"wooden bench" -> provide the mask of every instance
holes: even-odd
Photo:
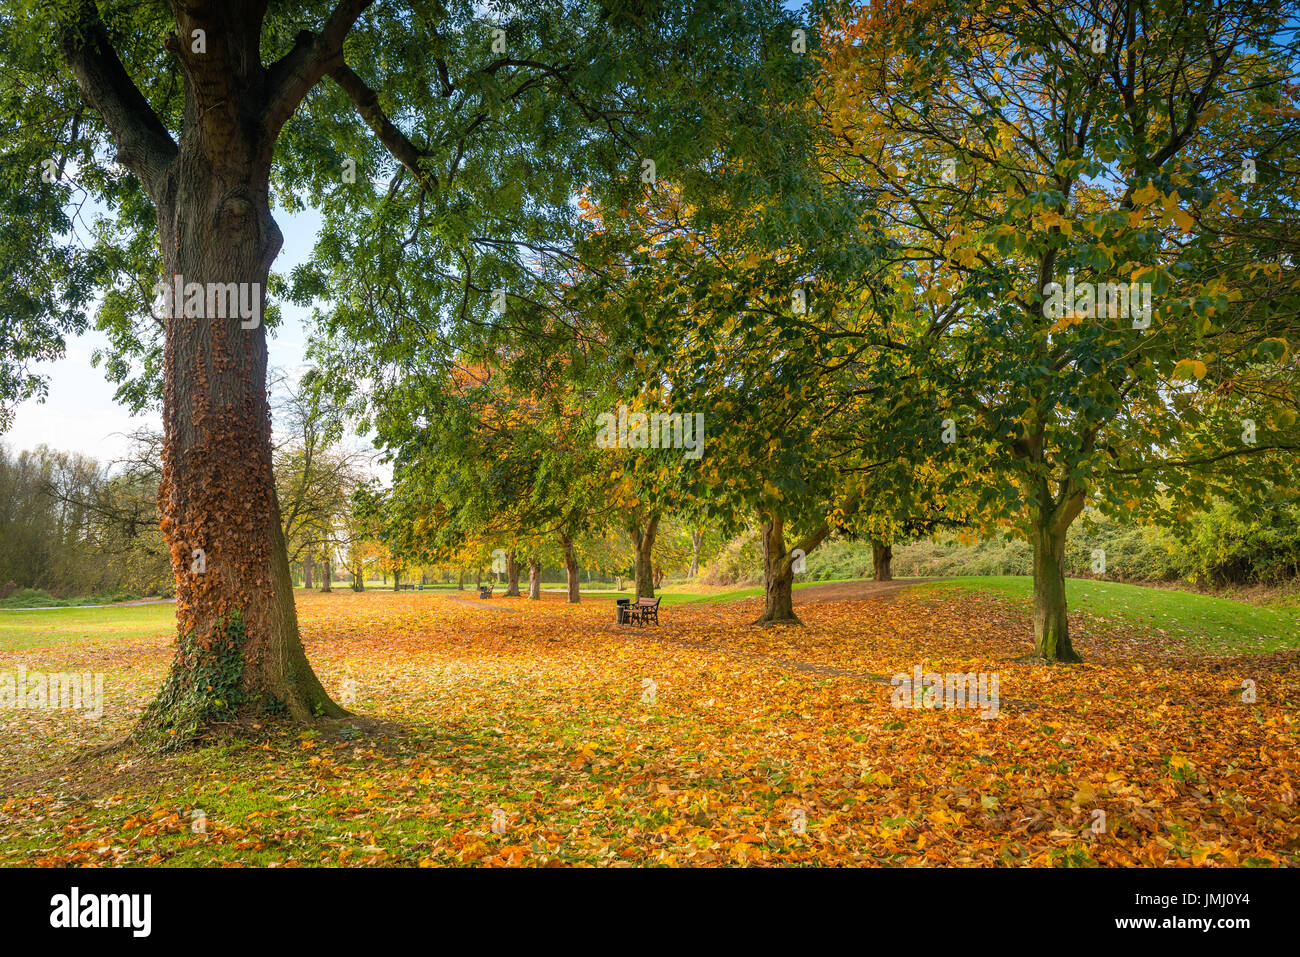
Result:
[[[642,597],[629,606],[628,617],[629,621],[643,626],[651,621],[658,625],[658,611],[661,598],[646,598]]]
[[[487,585],[479,585],[479,595],[480,599],[490,599],[492,596],[493,585],[489,584]]]

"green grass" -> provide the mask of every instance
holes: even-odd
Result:
[[[114,643],[124,638],[134,638],[169,634],[175,630],[175,605],[170,602],[150,605],[91,608],[57,608],[32,612],[9,611],[0,612],[0,648],[19,650],[51,648],[67,643]]]
[[[709,597],[694,593],[667,591],[660,590],[656,593],[664,606],[686,603],[702,600]],[[580,596],[584,599],[613,600],[619,598],[632,598],[636,594],[630,587],[619,591],[611,589],[590,591],[583,590]]]
[[[1167,633],[1187,641],[1192,646],[1225,651],[1262,651],[1300,647],[1300,613],[1293,608],[1256,605],[1182,591],[1081,579],[1067,579],[1067,595],[1071,610]],[[174,605],[168,604],[98,608],[59,608],[32,612],[0,611],[0,647],[16,650],[56,647],[63,643],[112,642],[120,639],[170,634],[175,628]],[[952,588],[992,592],[1028,603],[1031,595],[1031,580],[1024,576],[971,576],[914,586],[939,591]],[[763,596],[761,585],[705,594],[692,591],[660,591],[664,606],[726,602]],[[583,599],[605,600],[631,596],[630,590],[583,591]],[[827,582],[796,583],[796,590]]]
[[[1071,611],[1082,611],[1100,619],[1118,620],[1176,636],[1194,647],[1219,651],[1265,651],[1300,647],[1300,614],[1287,608],[1265,607],[1174,589],[1166,589],[1085,579],[1066,579],[1067,600]],[[1029,576],[968,576],[917,586],[939,592],[950,589],[990,591],[1028,602],[1032,594]]]

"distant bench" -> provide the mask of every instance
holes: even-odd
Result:
[[[493,586],[489,583],[488,585],[479,585],[479,595],[480,599],[490,599],[492,596]]]
[[[627,599],[618,599],[618,623],[630,623],[642,625],[652,622],[658,625],[658,611],[661,598],[648,598],[642,597],[633,602]]]

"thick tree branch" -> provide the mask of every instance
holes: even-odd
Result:
[[[343,63],[330,70],[329,75],[354,103],[359,114],[389,152],[411,172],[422,187],[429,190],[437,190],[439,180],[420,162],[429,154],[419,148],[400,131],[383,112],[376,93],[368,87],[356,73]]]
[[[111,43],[104,25],[93,2],[87,0],[82,4],[77,22],[68,25],[60,38],[65,59],[86,102],[97,111],[115,140],[117,157],[141,182],[152,199],[158,201],[166,171],[178,154],[178,147],[168,131],[129,76]]]
[[[285,56],[271,65],[267,72],[268,101],[266,111],[267,129],[274,137],[312,87],[324,76],[342,64],[343,42],[360,15],[372,4],[374,0],[341,0],[318,35],[306,30],[298,34],[293,47]]]
[[[829,521],[823,521],[820,525],[806,536],[794,549],[788,550],[781,560],[789,560],[793,555],[794,550],[802,550],[805,555],[809,554],[825,540],[834,530]],[[854,489],[844,500],[838,508],[846,519],[857,512],[862,500],[862,493],[860,489]]]

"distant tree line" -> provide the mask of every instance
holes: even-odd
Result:
[[[132,446],[137,450],[123,463],[103,463],[82,454],[56,451],[42,445],[33,450],[15,452],[0,445],[0,591],[9,592],[17,588],[40,588],[58,596],[124,592],[139,594],[170,594],[173,584],[170,565],[157,520],[158,459],[146,455],[150,435],[141,432]]]
[[[103,596],[172,596],[175,584],[169,553],[159,525],[158,491],[162,476],[162,435],[157,429],[142,428],[129,435],[125,457],[106,463],[84,454],[59,451],[43,446],[19,452],[0,445],[0,600],[18,589],[41,589],[56,597]],[[282,525],[295,575],[306,585],[330,586],[337,562],[364,562],[374,549],[368,529],[354,518],[353,494],[371,478],[368,455],[343,445],[339,420],[328,409],[308,399],[290,378],[280,373],[272,382],[277,426],[273,462]]]

